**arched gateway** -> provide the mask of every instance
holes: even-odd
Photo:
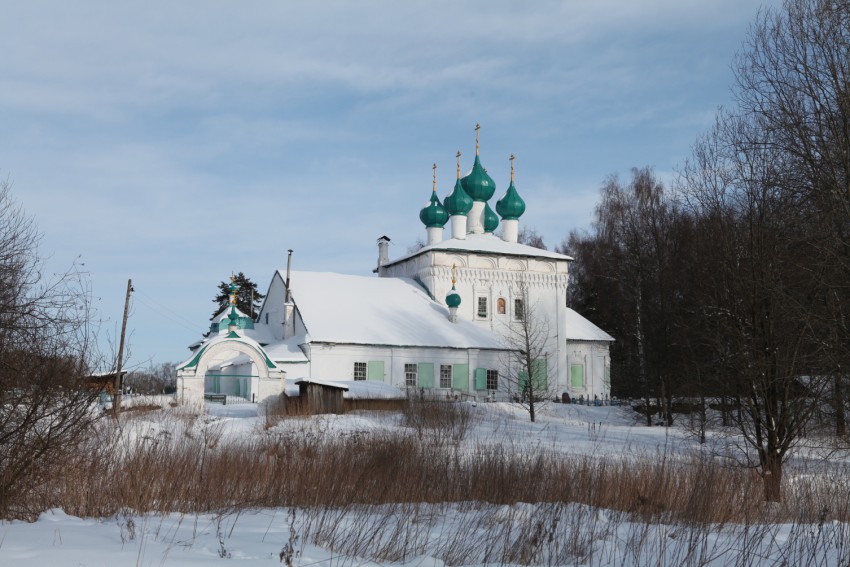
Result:
[[[211,393],[238,396],[254,402],[260,402],[270,397],[277,396],[282,392],[285,374],[267,355],[260,345],[250,338],[241,336],[234,330],[227,334],[215,338],[198,350],[194,356],[177,370],[177,383],[178,393],[183,403],[202,402],[206,393]]]

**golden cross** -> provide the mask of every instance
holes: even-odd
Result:
[[[460,162],[461,153],[458,149],[457,155],[456,153],[457,163],[457,176],[458,180],[461,177]]]
[[[453,289],[456,283],[456,264],[453,264],[452,269],[452,279]]]
[[[511,163],[510,164],[510,181],[513,182],[514,180],[514,165],[515,155],[511,154],[509,159]]]
[[[478,122],[475,127],[476,137],[476,155],[480,154],[479,153],[479,137],[480,125]]]

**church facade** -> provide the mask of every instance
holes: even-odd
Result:
[[[428,236],[425,247],[395,259],[388,258],[389,237],[379,237],[376,276],[359,276],[330,273],[275,271],[256,321],[238,311],[234,303],[213,319],[208,337],[190,346],[192,356],[178,367],[178,392],[185,401],[201,400],[207,393],[238,396],[257,402],[281,394],[285,378],[335,382],[362,381],[381,382],[429,396],[458,399],[505,400],[519,396],[523,378],[515,366],[523,342],[516,340],[533,327],[535,338],[531,380],[552,397],[602,399],[610,395],[608,349],[613,338],[571,309],[566,304],[570,257],[518,243],[519,221],[526,208],[514,184],[513,155],[509,187],[495,205],[495,213],[489,205],[497,187],[480,162],[477,139],[472,171],[461,178],[458,153],[457,182],[442,202],[436,192],[435,179],[431,197],[419,214]]]

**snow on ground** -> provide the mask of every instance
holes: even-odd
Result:
[[[61,509],[44,512],[36,523],[0,522],[0,566],[171,566],[208,565],[223,561],[249,561],[265,564],[279,564],[290,555],[293,565],[444,565],[438,558],[453,550],[459,556],[455,564],[506,564],[514,561],[488,556],[488,546],[469,543],[492,532],[493,526],[504,526],[504,542],[509,542],[551,508],[552,504],[501,506],[469,504],[438,505],[439,510],[414,510],[407,537],[423,540],[415,556],[393,557],[391,552],[379,563],[353,555],[340,555],[325,547],[305,543],[299,535],[309,513],[304,510],[265,509],[215,514],[122,515],[99,519],[69,517]],[[508,404],[465,404],[473,416],[463,444],[513,443],[515,447],[547,450],[574,455],[633,457],[683,457],[699,450],[716,450],[729,440],[727,436],[710,436],[708,447],[700,446],[687,427],[644,427],[629,407],[547,404],[539,409],[537,423],[531,423],[524,409]],[[556,515],[570,509],[569,518],[586,518],[583,526],[566,526],[574,537],[546,560],[551,564],[588,565],[680,565],[692,557],[689,547],[694,527],[634,524],[620,513],[584,508],[574,504],[557,504]],[[827,523],[819,526],[765,525],[744,537],[731,526],[715,526],[700,544],[705,565],[774,565],[789,560],[788,548],[781,550],[779,544],[791,542],[802,558],[814,541],[824,554],[818,564],[831,565],[848,557],[848,525]],[[189,415],[184,408],[172,408],[170,396],[125,399],[128,416],[135,405],[168,408],[164,411],[138,411],[118,432],[129,440],[140,437],[180,437],[182,428],[200,428],[215,432],[223,442],[240,440],[267,432],[268,423],[255,404],[229,405],[207,404],[204,416]],[[346,415],[328,415],[279,421],[270,432],[277,434],[296,434],[308,429],[339,434],[392,431],[404,426],[401,414],[391,412],[356,412]],[[333,522],[344,522],[356,529],[371,529],[370,517],[380,524],[381,509],[374,507],[358,515],[350,510],[335,516]],[[635,541],[660,542],[636,549]],[[744,551],[755,555],[741,561]],[[742,551],[740,542],[753,546]]]

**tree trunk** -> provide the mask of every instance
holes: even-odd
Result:
[[[840,374],[835,376],[834,381],[834,393],[833,400],[835,416],[835,433],[837,437],[844,437],[846,434],[846,424],[844,404],[843,378]]]
[[[767,452],[764,458],[762,475],[764,486],[764,494],[766,502],[781,502],[782,468],[782,458],[774,453]]]

